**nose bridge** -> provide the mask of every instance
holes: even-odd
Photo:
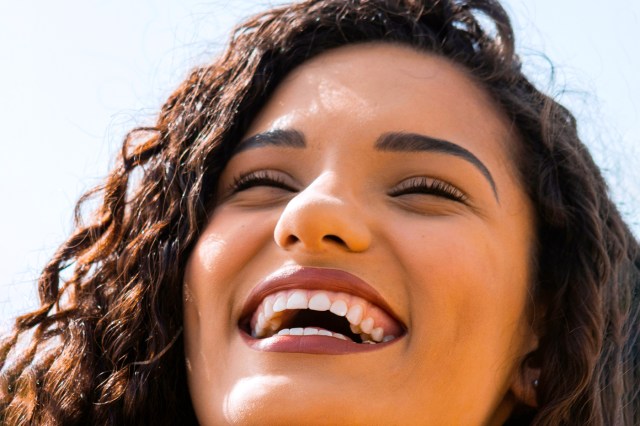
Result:
[[[360,203],[352,189],[341,183],[338,176],[334,173],[327,172],[319,176],[307,187],[293,198],[284,209],[279,219],[274,232],[274,237],[278,245],[286,249],[297,247],[318,251],[334,246],[353,252],[365,251],[371,245],[371,233],[365,221],[365,216]]]

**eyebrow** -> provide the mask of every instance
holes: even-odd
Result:
[[[233,152],[234,155],[240,152],[251,149],[269,146],[289,148],[305,148],[306,146],[304,135],[300,131],[293,129],[278,129],[260,133],[259,133],[243,140],[236,146]]]
[[[458,157],[467,161],[477,168],[489,183],[493,191],[496,200],[498,200],[497,188],[494,180],[488,169],[473,153],[458,145],[448,141],[414,133],[396,132],[382,134],[376,142],[375,146],[376,150],[396,152],[435,152],[447,154]]]
[[[488,169],[476,156],[466,149],[452,142],[420,134],[403,132],[390,132],[380,136],[374,146],[376,150],[391,152],[434,152],[452,155],[467,161],[480,171],[492,188],[495,198],[499,201],[497,189],[494,179]],[[243,140],[234,148],[233,155],[243,151],[262,147],[305,148],[306,144],[304,134],[296,129],[276,129],[256,134]]]

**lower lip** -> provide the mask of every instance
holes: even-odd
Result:
[[[249,347],[257,351],[270,352],[297,353],[334,355],[343,355],[364,352],[369,352],[382,349],[401,339],[399,338],[386,342],[374,344],[361,344],[350,341],[327,336],[311,335],[306,336],[276,335],[268,338],[258,339],[253,338],[244,331],[240,330],[240,334]]]

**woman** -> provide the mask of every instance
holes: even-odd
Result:
[[[79,219],[77,229],[49,263],[39,281],[42,308],[17,319],[14,333],[2,343],[2,419],[5,424],[293,424],[637,424],[639,420],[639,246],[608,197],[606,185],[578,136],[572,114],[533,87],[520,70],[508,17],[495,1],[312,0],[260,14],[237,29],[225,53],[212,65],[196,69],[163,106],[156,127],[136,129],[125,140],[120,161],[103,186],[84,198],[99,196],[100,208],[86,224]]]

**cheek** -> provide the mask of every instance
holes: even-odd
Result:
[[[519,348],[516,341],[522,333],[521,325],[525,317],[528,272],[526,258],[525,241],[521,241],[515,250],[512,242],[490,232],[489,228],[477,225],[462,218],[435,218],[423,221],[416,221],[415,226],[399,228],[394,230],[398,260],[411,288],[410,328],[414,330],[421,353],[428,358],[451,366],[440,370],[468,376],[460,378],[462,383],[468,382],[470,372],[464,366],[472,369],[483,365],[489,373],[500,363],[509,363]],[[450,385],[454,377],[441,378]]]
[[[260,258],[261,251],[273,241],[273,229],[276,223],[268,217],[255,217],[251,214],[238,214],[223,207],[214,213],[189,258],[186,269],[185,278],[185,288],[189,288],[194,304],[201,307],[216,301],[229,300],[229,296],[237,289],[233,282],[242,282],[245,266],[255,259]]]
[[[194,248],[187,262],[183,288],[185,348],[190,381],[194,392],[194,398],[198,398],[200,390],[216,388],[211,380],[219,380],[220,372],[214,372],[214,367],[224,360],[225,349],[222,343],[228,342],[237,325],[228,319],[235,318],[231,303],[242,282],[251,282],[245,279],[247,274],[246,268],[250,259],[259,258],[261,251],[266,244],[273,240],[273,232],[268,230],[268,220],[246,220],[241,216],[222,209],[216,211]],[[266,224],[262,228],[255,224]]]
[[[470,315],[489,307],[503,307],[509,302],[521,301],[523,295],[527,294],[528,280],[528,242],[522,238],[517,239],[495,233],[488,226],[478,226],[475,222],[461,218],[426,219],[407,226],[399,226],[392,230],[394,246],[393,251],[397,253],[397,260],[409,277],[413,292],[421,295],[420,301],[430,310],[446,306],[452,313],[457,311],[461,314]],[[479,319],[469,316],[469,320]]]

